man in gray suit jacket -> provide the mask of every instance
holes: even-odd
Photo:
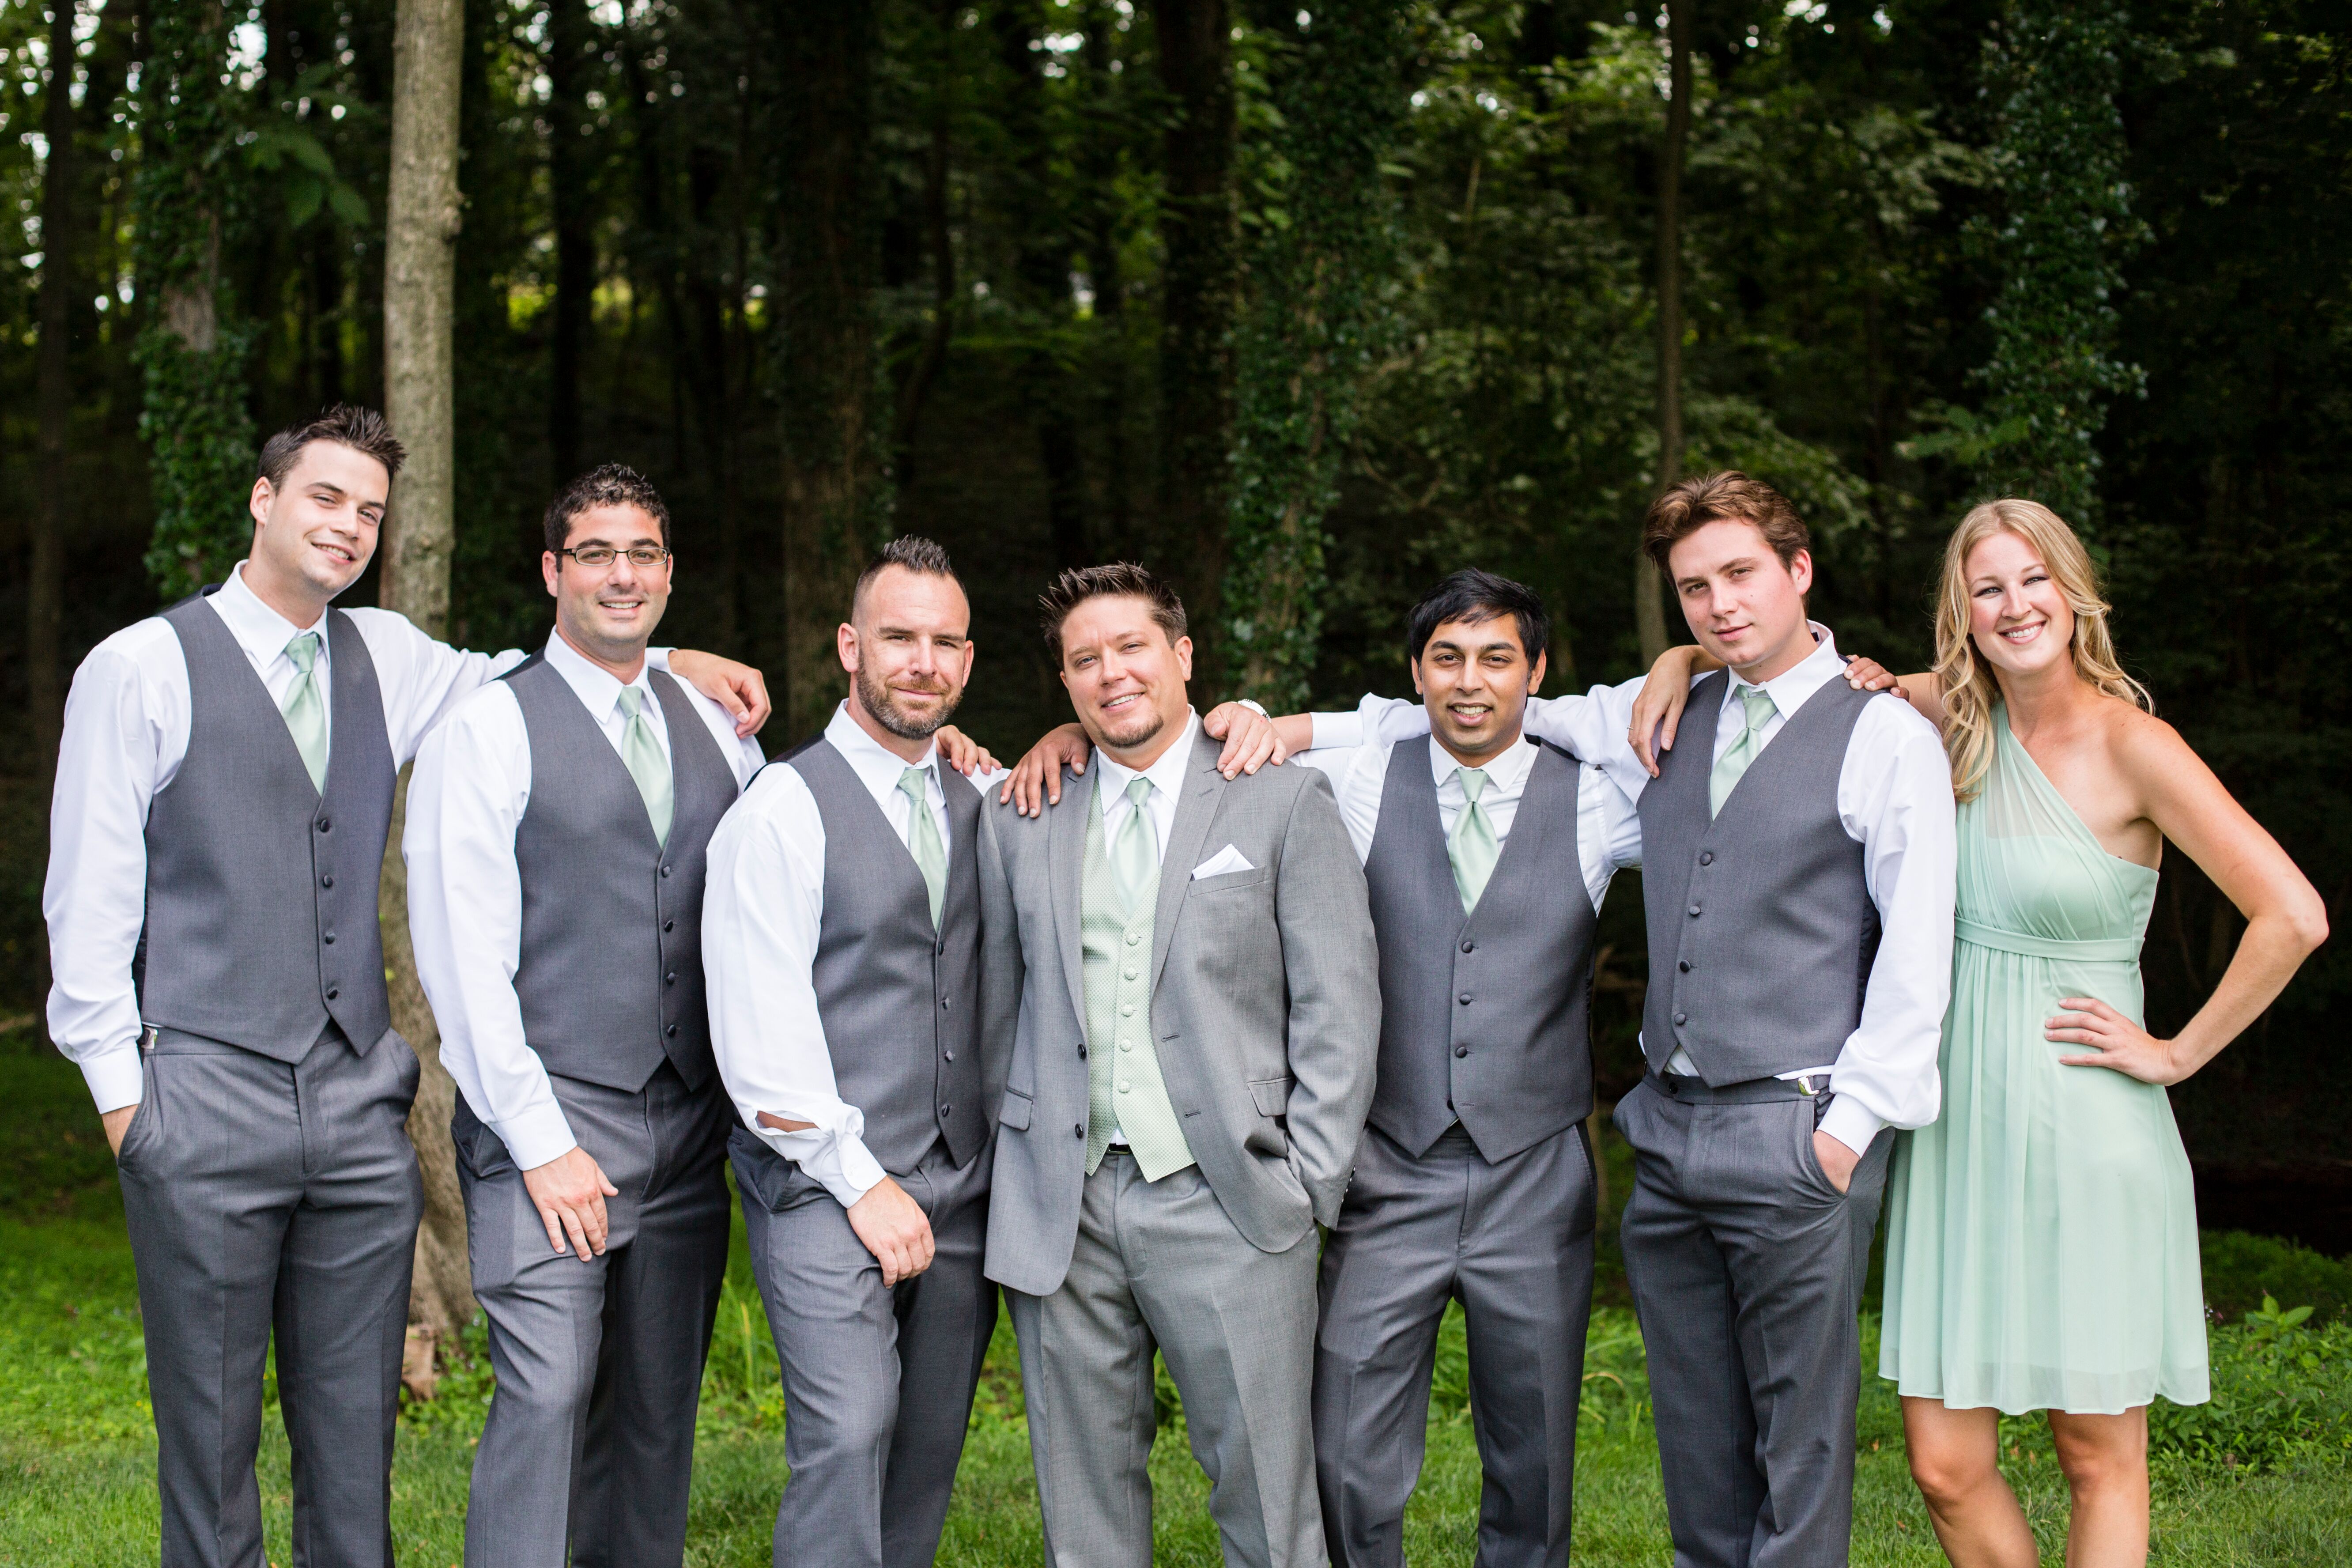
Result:
[[[1044,599],[1045,630],[1078,717],[1101,755],[1091,788],[1064,787],[1060,805],[1030,818],[1003,807],[982,876],[1001,879],[1016,910],[1023,988],[995,1158],[986,1273],[1004,1287],[1017,1335],[1049,1563],[1144,1568],[1153,1554],[1148,1456],[1155,1434],[1154,1348],[1176,1381],[1229,1563],[1303,1568],[1326,1557],[1309,1429],[1318,1222],[1335,1223],[1372,1095],[1380,1018],[1378,963],[1363,876],[1326,780],[1305,769],[1225,779],[1185,694],[1192,651],[1177,596],[1144,568],[1124,564],[1066,572]]]

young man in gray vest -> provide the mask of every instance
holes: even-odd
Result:
[[[1143,1568],[1153,1557],[1149,1456],[1155,1432],[1154,1348],[1175,1379],[1229,1564],[1307,1568],[1328,1555],[1312,1467],[1310,1419],[1318,1221],[1335,1225],[1372,1094],[1380,1022],[1379,975],[1363,876],[1325,777],[1308,769],[1226,778],[1186,699],[1192,647],[1176,595],[1140,566],[1066,571],[1045,597],[1045,630],[1080,721],[1101,757],[1087,788],[1066,782],[1058,806],[1032,818],[994,807],[1003,881],[1017,913],[1022,982],[1018,1031],[998,1137],[986,1268],[1005,1288],[1018,1340],[1049,1563]]]
[[[462,704],[423,747],[412,783],[404,847],[417,969],[442,1030],[442,1058],[461,1092],[451,1127],[467,1214],[474,1290],[488,1320],[497,1390],[476,1455],[467,1519],[467,1561],[476,1568],[659,1568],[682,1562],[697,1399],[728,1252],[727,1100],[710,1054],[700,951],[705,851],[719,822],[763,759],[719,708],[649,666],[646,647],[669,599],[673,562],[666,505],[633,469],[607,465],[573,482],[548,509],[542,569],[557,626],[543,651]]]
[[[1623,1253],[1643,1331],[1677,1568],[1794,1568],[1847,1561],[1859,1366],[1856,1318],[1894,1131],[1932,1121],[1939,1107],[1938,1040],[1948,993],[1956,852],[1949,770],[1937,732],[1905,704],[1856,688],[1827,630],[1804,615],[1812,573],[1807,531],[1785,497],[1748,476],[1728,472],[1684,480],[1656,500],[1644,523],[1643,549],[1665,574],[1706,658],[1693,661],[1684,744],[1645,763],[1651,736],[1629,733],[1641,680],[1528,709],[1528,729],[1593,763],[1637,813],[1651,963],[1642,1040],[1650,1070],[1614,1113],[1638,1160],[1622,1227]]]
[[[142,1297],[158,1458],[163,1563],[261,1568],[265,1556],[255,1465],[271,1339],[292,1460],[296,1552],[315,1568],[389,1561],[389,1472],[420,1186],[404,1126],[419,1068],[390,1022],[376,918],[377,885],[398,769],[450,707],[523,656],[466,654],[432,640],[395,613],[330,607],[369,563],[402,453],[379,415],[341,406],[269,438],[250,496],[252,549],[220,584],[104,639],[76,672],[58,763],[45,906],[52,945],[51,1037],[84,1071],[119,1166]],[[765,710],[753,672],[701,656],[711,691],[739,685]]]
[[[821,736],[761,774],[711,840],[705,952],[717,1061],[737,1110],[730,1142],[754,1268],[782,1369],[789,1472],[773,1530],[773,1562],[865,1568],[928,1568],[937,1552],[982,1363],[997,1318],[996,1289],[982,1274],[994,1121],[1011,1047],[1010,977],[1018,963],[1008,905],[984,899],[979,868],[993,829],[982,812],[980,787],[949,764],[934,737],[961,698],[973,661],[969,603],[943,550],[927,539],[898,538],[859,577],[837,647],[853,686]]]

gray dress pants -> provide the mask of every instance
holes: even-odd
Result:
[[[551,1247],[545,1226],[503,1143],[459,1100],[453,1125],[476,1294],[488,1318],[497,1388],[476,1456],[467,1514],[466,1561],[475,1568],[663,1568],[683,1561],[698,1390],[726,1265],[730,1215],[722,1165],[731,1108],[717,1078],[693,1091],[667,1063],[635,1094],[561,1077],[550,1078],[574,1136],[621,1193],[607,1200],[608,1249],[589,1260]]]
[[[730,1151],[742,1198],[751,1256],[781,1363],[787,1407],[786,1450],[790,1474],[777,1512],[772,1552],[777,1568],[928,1568],[936,1556],[964,1442],[972,1399],[997,1314],[997,1288],[982,1273],[992,1145],[958,1170],[942,1142],[935,1142],[912,1171],[892,1177],[923,1209],[934,1230],[935,1259],[922,1274],[886,1288],[878,1262],[852,1229],[845,1208],[827,1190],[739,1124],[730,1133]]]
[[[1859,1375],[1858,1311],[1892,1145],[1891,1130],[1873,1140],[1843,1194],[1825,1176],[1812,1149],[1818,1100],[1778,1097],[1742,1100],[1743,1085],[1711,1092],[1696,1080],[1650,1077],[1619,1102],[1614,1121],[1637,1152],[1636,1180],[1622,1224],[1625,1265],[1643,1330],[1676,1568],[1844,1568],[1850,1542]]]
[[[1280,1253],[1261,1252],[1236,1229],[1196,1166],[1147,1183],[1125,1149],[1115,1146],[1086,1183],[1073,1260],[1062,1288],[1048,1297],[1005,1291],[1019,1345],[1048,1568],[1148,1568],[1153,1558],[1152,1495],[1147,1465],[1156,1432],[1154,1350],[1163,1355],[1181,1399],[1192,1452],[1212,1482],[1210,1504],[1229,1568],[1319,1568],[1327,1553],[1314,1478],[1309,1406],[1315,1315],[1316,1230]]]
[[[142,1099],[122,1142],[118,1170],[137,1271],[157,1435],[163,1568],[262,1568],[266,1561],[255,1464],[263,1412],[264,1373],[274,1333],[280,1407],[292,1457],[292,1562],[303,1568],[388,1568],[390,1470],[421,1183],[404,1124],[417,1087],[418,1061],[394,1034],[362,1058],[332,1025],[297,1066],[194,1036],[160,1030],[144,1054]]]
[[[1570,1545],[1575,1438],[1592,1280],[1595,1181],[1580,1124],[1490,1165],[1458,1123],[1417,1160],[1380,1131],[1368,1128],[1338,1224],[1325,1242],[1314,1393],[1316,1464],[1332,1563],[1343,1568],[1403,1568],[1402,1515],[1422,1468],[1437,1332],[1449,1300],[1463,1301],[1467,1325],[1472,1420],[1484,1470],[1477,1562],[1485,1568],[1565,1568]]]

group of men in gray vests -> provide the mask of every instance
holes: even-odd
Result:
[[[1407,647],[1420,700],[1275,720],[1244,703],[1195,713],[1183,607],[1162,580],[1126,563],[1064,572],[1043,597],[1045,636],[1076,715],[1007,777],[948,723],[974,667],[968,600],[937,544],[898,539],[859,577],[837,639],[851,691],[820,735],[767,764],[759,675],[724,659],[650,647],[672,584],[670,518],[640,475],[599,468],[550,505],[541,564],[557,626],[540,653],[464,654],[383,611],[331,607],[368,564],[402,451],[377,415],[340,408],[270,439],[252,494],[252,552],[222,583],[100,643],[76,674],[59,762],[48,890],[54,1038],[82,1067],[116,1150],[147,1330],[166,1568],[265,1563],[255,1465],[270,1348],[292,1454],[294,1561],[311,1568],[389,1564],[391,1458],[421,1182],[404,1127],[419,1067],[390,1020],[375,903],[400,768],[414,758],[404,836],[411,939],[459,1098],[451,1130],[498,1387],[473,1465],[466,1558],[479,1568],[674,1565],[683,1559],[697,1397],[728,1253],[730,1164],[785,1385],[788,1471],[772,1538],[776,1563],[919,1568],[935,1557],[1001,1291],[1016,1332],[1047,1559],[1071,1568],[1150,1563],[1155,1355],[1173,1377],[1229,1563],[1401,1568],[1441,1315],[1463,1302],[1484,1486],[1477,1556],[1492,1568],[1565,1564],[1595,1220],[1589,1018],[1597,910],[1615,868],[1649,865],[1648,1075],[1617,1113],[1639,1156],[1624,1243],[1646,1340],[1678,1566],[1843,1563],[1850,1523],[1858,1298],[1892,1127],[1921,1121],[1913,1082],[1932,931],[1950,930],[1948,786],[1938,855],[1912,745],[1853,737],[1916,717],[1848,684],[1827,634],[1740,596],[1752,574],[1811,568],[1699,480],[1653,508],[1648,545],[1729,671],[1692,687],[1689,721],[1717,742],[1660,751],[1626,735],[1636,684],[1543,704],[1548,622],[1529,589],[1475,570],[1445,578],[1412,611]]]

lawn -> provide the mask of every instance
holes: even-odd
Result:
[[[136,1295],[108,1157],[77,1073],[52,1057],[0,1055],[0,1563],[130,1568],[155,1561],[156,1510]],[[2252,1237],[2208,1244],[2232,1273],[2208,1285],[2215,1300],[2256,1308],[2265,1289],[2321,1310],[2310,1321],[2218,1330],[2215,1346],[2224,1399],[2192,1423],[2172,1422],[2158,1470],[2154,1563],[2228,1568],[2352,1563],[2352,1328],[2343,1318],[2352,1269]],[[739,1247],[705,1386],[688,1563],[699,1565],[766,1563],[775,1494],[784,1476],[782,1409],[760,1307]],[[1587,1564],[1670,1564],[1638,1336],[1606,1256],[1579,1449],[1575,1555]],[[1041,1552],[1012,1337],[1000,1324],[940,1561],[949,1564],[1035,1563]],[[444,1381],[440,1396],[404,1415],[394,1483],[394,1527],[402,1562],[421,1568],[459,1562],[467,1466],[489,1390],[475,1338]],[[1407,1552],[1417,1562],[1466,1563],[1475,1556],[1479,1468],[1466,1414],[1458,1317],[1443,1342],[1426,1468],[1407,1520]],[[1904,1464],[1897,1406],[1886,1385],[1867,1378],[1861,1416],[1854,1563],[1874,1566],[1942,1563]],[[1162,1563],[1207,1565],[1219,1560],[1202,1482],[1174,1410],[1154,1455]],[[2040,1422],[2010,1423],[2009,1466],[2053,1564],[2062,1561],[2064,1497]],[[289,1503],[284,1438],[266,1422],[261,1480],[274,1561],[283,1564]]]

